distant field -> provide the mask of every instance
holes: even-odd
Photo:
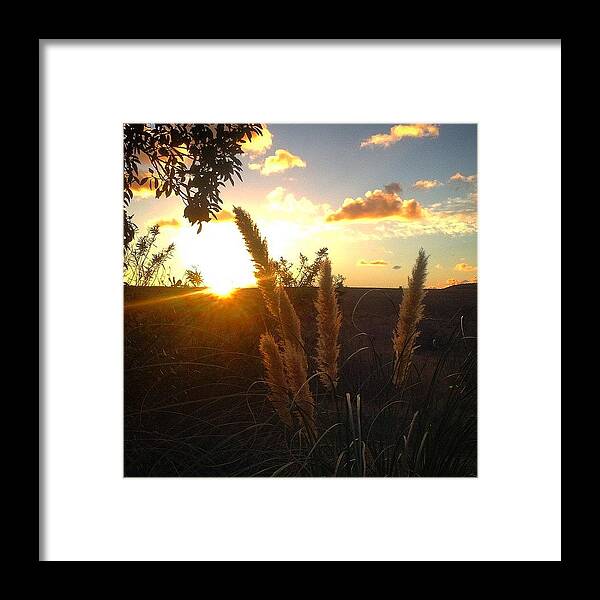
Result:
[[[257,335],[263,331],[261,317],[263,311],[261,298],[256,287],[238,290],[234,297],[222,299],[187,288],[153,287],[125,287],[125,332],[134,323],[140,323],[156,317],[174,322],[210,315],[210,322],[205,323],[206,329],[221,334],[225,340],[231,335],[243,337]],[[391,333],[396,321],[398,308],[402,298],[402,290],[395,288],[344,288],[339,295],[343,316],[343,339],[359,330],[373,335],[377,348],[383,352],[390,351]],[[434,340],[441,342],[448,331],[450,325],[462,316],[467,335],[477,336],[477,284],[463,284],[441,289],[429,289],[425,298],[425,318],[422,323],[420,340],[421,352],[434,349]],[[313,341],[315,331],[312,304],[316,295],[316,288],[303,289],[289,288],[288,292],[301,319],[308,340]]]
[[[238,290],[231,298],[218,298],[190,288],[125,288],[124,335],[125,339],[125,474],[131,476],[166,475],[244,475],[244,460],[233,453],[234,442],[219,442],[246,430],[254,422],[270,419],[272,411],[265,399],[265,388],[260,383],[262,367],[258,352],[258,338],[266,327],[260,293],[254,288]],[[363,394],[365,406],[378,394],[370,386],[374,369],[383,369],[392,357],[391,338],[402,294],[400,289],[344,288],[339,296],[343,314],[342,339],[342,359],[353,356],[346,368],[345,391]],[[477,287],[475,283],[428,291],[425,300],[425,317],[421,324],[415,362],[423,380],[432,376],[439,357],[444,356],[447,373],[458,368],[468,352],[475,352],[477,331]],[[315,343],[315,325],[313,304],[317,289],[288,289],[301,321],[308,356]],[[453,335],[460,335],[461,342],[445,352]]]

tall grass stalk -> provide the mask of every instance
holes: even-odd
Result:
[[[307,382],[307,378],[306,359],[303,350],[290,340],[286,339],[284,343],[284,360],[289,390],[293,394],[296,414],[300,423],[305,429],[310,439],[314,441],[316,434],[315,402]]]
[[[286,291],[283,287],[279,286],[277,290],[278,294],[278,312],[283,338],[298,348],[303,349],[304,344],[301,332],[301,328],[300,321]]]
[[[293,425],[292,417],[288,403],[288,388],[284,365],[282,359],[279,348],[274,338],[271,334],[267,333],[260,336],[259,348],[266,374],[265,378],[270,388],[270,392],[269,399],[274,409],[282,421],[289,427]]]
[[[279,319],[283,340],[283,360],[287,377],[289,391],[294,397],[300,424],[305,426],[312,439],[316,436],[315,405],[309,386],[306,382],[308,377],[308,367],[301,330],[300,321],[285,289],[279,286],[278,290],[279,302]]]
[[[338,363],[340,348],[338,341],[342,318],[332,277],[331,262],[327,257],[321,264],[319,274],[319,285],[317,297],[315,304],[317,316],[317,366],[320,373],[320,380],[328,391],[338,383]]]
[[[233,207],[236,224],[244,239],[245,244],[254,264],[254,274],[259,288],[268,310],[275,319],[278,319],[278,299],[276,287],[276,265],[269,256],[267,240],[262,237],[259,229],[250,216],[248,212],[239,207]]]
[[[269,256],[267,240],[261,236],[260,231],[248,213],[239,207],[234,207],[236,224],[244,239],[246,247],[252,258],[255,268],[255,277],[267,308],[278,324],[276,332],[281,341],[279,345],[273,336],[261,338],[261,353],[268,381],[271,388],[271,397],[275,399],[274,408],[285,423],[288,415],[281,416],[281,398],[274,396],[272,384],[279,388],[282,381],[280,368],[282,364],[286,388],[294,399],[294,412],[310,438],[314,440],[316,431],[314,400],[307,382],[308,368],[299,318],[284,288],[277,284],[276,266]],[[275,373],[279,383],[274,382]]]
[[[423,300],[426,292],[424,288],[427,276],[428,257],[422,247],[419,252],[411,275],[408,279],[408,286],[404,294],[400,307],[398,321],[393,334],[394,359],[394,368],[393,381],[398,387],[404,382],[411,364],[416,340],[418,336],[417,327],[423,316],[424,310]]]

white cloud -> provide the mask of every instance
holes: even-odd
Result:
[[[477,175],[473,174],[473,175],[466,176],[459,172],[456,173],[450,177],[450,181],[453,181],[469,183],[473,183],[477,180]]]
[[[302,168],[306,168],[306,162],[299,156],[293,154],[287,150],[283,149],[276,150],[274,155],[269,156],[261,163],[251,163],[247,166],[252,170],[260,170],[261,175],[267,176],[275,173],[279,173],[295,167]]]
[[[389,133],[380,133],[369,137],[361,142],[361,147],[381,145],[385,147],[396,143],[405,138],[412,138],[435,137],[439,137],[439,126],[431,124],[400,124],[392,126]]]
[[[283,218],[298,221],[321,221],[325,215],[331,211],[330,204],[320,204],[314,203],[309,199],[304,196],[297,198],[293,193],[289,192],[283,186],[278,186],[266,195],[266,207],[269,213],[274,219]]]
[[[428,190],[436,188],[445,185],[437,179],[432,180],[428,180],[416,180],[412,187],[419,189]]]
[[[262,124],[262,135],[254,134],[249,142],[246,136],[242,145],[243,152],[251,156],[256,156],[265,154],[267,150],[271,148],[273,141],[273,137],[266,124]]]

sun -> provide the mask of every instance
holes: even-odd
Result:
[[[202,275],[207,291],[221,297],[230,296],[237,288],[251,287],[256,285],[253,266],[240,233],[233,222],[210,222],[203,225],[202,231],[198,234],[194,228],[182,227],[175,240],[176,247],[182,264],[187,268],[193,265],[197,265]]]
[[[223,298],[229,297],[239,288],[231,283],[224,280],[220,282],[214,282],[209,286],[207,288],[207,293]]]

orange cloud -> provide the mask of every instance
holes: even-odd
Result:
[[[475,174],[473,175],[466,176],[459,172],[456,173],[450,177],[450,181],[458,181],[467,183],[471,183],[475,182],[477,177]]]
[[[374,135],[361,142],[361,147],[376,145],[382,145],[385,147],[396,143],[402,139],[407,137],[412,138],[435,137],[439,136],[439,127],[432,124],[400,124],[392,127],[388,133],[382,133]]]
[[[234,221],[235,219],[233,213],[226,209],[222,209],[221,211],[216,214],[216,216],[215,221],[222,222],[230,221]]]
[[[417,180],[413,185],[413,187],[421,189],[427,190],[442,186],[444,184],[437,180]]]
[[[368,191],[363,198],[347,198],[338,210],[328,215],[327,221],[355,220],[359,219],[366,220],[371,220],[387,218],[393,218],[403,220],[415,220],[423,217],[423,210],[420,204],[414,199],[404,200],[395,192],[386,192],[382,190]]]
[[[254,156],[265,154],[266,151],[271,148],[273,141],[273,137],[266,124],[262,124],[262,135],[254,134],[249,141],[247,136],[244,137],[242,145],[242,150],[247,154]]]
[[[455,271],[466,272],[473,272],[477,271],[477,267],[463,262],[464,263],[459,263],[455,265],[454,269]]]
[[[266,176],[284,171],[294,167],[305,168],[307,163],[300,157],[295,155],[284,149],[277,149],[274,155],[268,156],[263,163],[251,163],[248,165],[251,170],[260,170],[261,175],[265,175]]]
[[[357,265],[360,266],[387,266],[389,263],[386,261],[381,259],[369,260],[362,259],[358,261]]]
[[[155,225],[157,225],[160,227],[172,227],[176,228],[181,226],[180,222],[175,218],[171,218],[173,219],[161,219],[155,222]]]

